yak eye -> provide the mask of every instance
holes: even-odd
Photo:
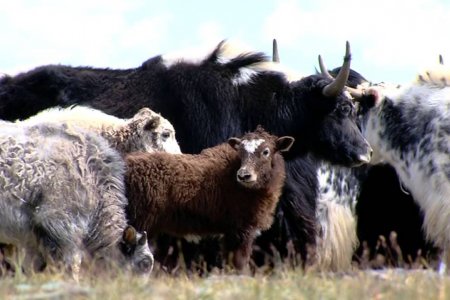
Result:
[[[267,148],[262,151],[263,156],[268,157],[270,153],[270,150]]]
[[[345,116],[351,115],[350,114],[352,111],[352,106],[350,105],[342,105],[340,108],[341,113]]]
[[[150,260],[146,259],[144,259],[138,263],[138,266],[141,271],[147,271],[151,268],[152,264]]]
[[[170,132],[167,131],[162,133],[162,138],[164,139],[168,139],[170,136]]]

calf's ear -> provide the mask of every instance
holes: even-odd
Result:
[[[130,225],[128,225],[125,229],[123,233],[123,241],[128,244],[136,244],[137,233],[134,227]]]
[[[238,150],[238,148],[241,143],[241,139],[234,137],[233,137],[228,140],[228,143],[233,149]]]
[[[154,113],[153,111],[146,107],[143,107],[135,114],[134,119],[141,119],[145,117],[146,118],[147,118],[151,117]]]
[[[147,131],[152,131],[156,129],[160,124],[160,118],[158,117],[152,117],[150,120],[146,121],[145,125],[144,125],[143,129]]]
[[[279,137],[276,141],[276,149],[281,152],[285,152],[289,150],[293,144],[295,140],[293,137],[287,136],[283,136],[285,137]]]

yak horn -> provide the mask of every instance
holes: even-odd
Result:
[[[346,43],[346,52],[344,57],[344,61],[339,73],[338,74],[335,79],[331,83],[324,87],[323,91],[322,92],[324,96],[329,97],[334,97],[336,96],[343,91],[348,79],[350,71],[350,64],[351,60],[350,47],[348,40]]]
[[[439,63],[440,65],[444,65],[443,57],[440,53],[439,55]]]
[[[275,62],[279,63],[280,62],[278,50],[277,41],[276,39],[273,39],[273,50],[272,61]]]
[[[322,59],[321,55],[320,54],[318,58],[319,62],[319,65],[322,76],[323,75],[330,79],[333,79],[334,81],[334,78],[328,71]]]
[[[346,86],[345,89],[348,93],[349,92],[353,99],[353,101],[358,102],[360,98],[366,95],[366,91],[363,89],[359,89],[353,88]]]

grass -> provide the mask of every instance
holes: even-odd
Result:
[[[58,271],[40,273],[27,276],[20,272],[14,273],[0,269],[0,299],[154,299],[228,299],[232,300],[259,299],[378,299],[450,299],[450,276],[440,276],[432,269],[436,267],[436,259],[419,255],[415,259],[403,258],[394,237],[389,239],[381,238],[375,250],[375,255],[369,255],[369,249],[354,262],[353,271],[342,273],[321,273],[313,271],[306,271],[293,265],[299,265],[287,260],[275,259],[273,269],[267,267],[257,269],[254,276],[237,275],[228,268],[220,271],[216,269],[202,276],[196,275],[195,271],[187,271],[182,255],[178,261],[179,265],[176,270],[169,273],[157,267],[150,276],[141,277],[129,274],[117,269],[95,274],[93,270],[84,272],[77,283]],[[381,268],[377,272],[371,268]],[[200,269],[207,272],[205,267]]]
[[[27,277],[23,275],[5,276],[0,279],[0,299],[180,299],[228,299],[232,300],[243,299],[424,299],[450,299],[450,276],[439,276],[436,272],[429,270],[417,270],[389,269],[381,271],[356,271],[343,274],[327,274],[280,268],[267,275],[257,274],[253,276],[236,275],[231,273],[213,274],[201,277],[194,275],[180,274],[176,276],[171,276],[157,272],[147,277],[141,277],[123,273],[116,274],[110,273],[95,276],[89,275],[83,276],[78,283],[68,279],[57,273],[52,274],[44,273],[37,274]]]

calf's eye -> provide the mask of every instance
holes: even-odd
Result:
[[[270,154],[270,150],[267,148],[262,151],[263,156],[268,157]]]
[[[163,140],[164,139],[168,139],[170,136],[170,132],[163,132],[162,135]]]

